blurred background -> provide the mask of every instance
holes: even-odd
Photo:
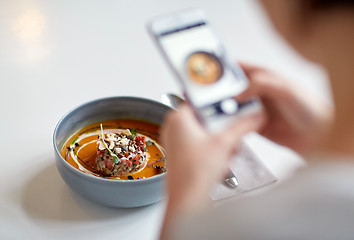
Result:
[[[134,0],[80,1],[0,0],[0,107],[1,111],[0,126],[0,143],[2,155],[0,173],[0,234],[6,239],[72,239],[95,239],[99,236],[119,237],[124,236],[133,239],[155,239],[158,233],[163,211],[163,203],[140,209],[128,210],[106,209],[87,202],[69,191],[55,169],[52,142],[52,135],[55,125],[64,114],[78,105],[97,98],[112,96],[138,96],[159,100],[163,93],[170,92],[181,94],[179,87],[146,30],[146,22],[155,16],[191,7],[199,7],[205,10],[218,35],[224,42],[229,54],[234,60],[257,64],[276,70],[323,99],[331,101],[326,75],[320,67],[310,63],[294,52],[275,32],[256,0],[217,1],[195,0],[168,1],[164,0]],[[265,163],[280,180],[285,179],[303,163],[301,159],[288,150],[270,143],[259,137],[253,137],[252,146]]]

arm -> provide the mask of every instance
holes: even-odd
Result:
[[[207,133],[198,122],[190,108],[186,105],[181,107],[180,111],[170,113],[166,118],[161,131],[162,142],[168,153],[168,177],[167,181],[168,195],[168,203],[161,238],[166,240],[174,220],[185,215],[199,211],[208,203],[208,191],[213,183],[221,179],[228,165],[228,161],[236,151],[243,135],[250,131],[258,131],[270,139],[300,152],[309,150],[314,147],[331,121],[332,112],[329,107],[313,98],[300,88],[291,86],[279,76],[269,71],[253,66],[243,65],[246,73],[250,79],[250,88],[236,98],[240,101],[245,101],[255,96],[260,98],[264,105],[264,112],[240,119],[222,133],[216,134]]]
[[[162,239],[167,239],[166,234],[173,219],[186,214],[190,214],[203,208],[207,203],[209,199],[208,192],[212,184],[216,181],[222,178],[227,169],[228,162],[234,154],[243,135],[249,131],[258,130],[264,122],[263,114],[261,113],[246,117],[239,120],[235,124],[225,131],[218,134],[210,134],[205,131],[196,119],[192,110],[189,106],[185,105],[180,108],[178,112],[171,112],[166,118],[161,131],[162,142],[168,154],[168,173],[167,178],[168,204],[162,234]]]

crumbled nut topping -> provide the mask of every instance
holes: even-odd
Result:
[[[146,147],[145,136],[136,134],[136,130],[133,136],[130,130],[126,129],[119,133],[110,133],[104,134],[102,129],[102,135],[97,141],[97,156],[96,160],[97,166],[97,170],[106,174],[113,176],[118,176],[136,172],[143,168],[146,164],[147,159],[145,152]]]

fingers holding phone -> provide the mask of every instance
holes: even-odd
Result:
[[[267,119],[268,119],[261,133],[262,135],[275,142],[291,148],[300,153],[306,153],[308,149],[314,149],[316,145],[320,144],[321,139],[329,130],[333,121],[333,108],[329,105],[314,96],[300,86],[289,81],[284,77],[269,70],[264,68],[248,64],[240,63],[250,81],[249,87],[237,97],[238,101],[247,101],[255,97],[259,98],[262,102]]]

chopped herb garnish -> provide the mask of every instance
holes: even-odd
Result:
[[[135,128],[131,129],[132,136],[133,135],[137,135],[137,130],[138,129]]]
[[[128,152],[128,148],[126,146],[122,146],[120,147],[124,150],[122,151]]]
[[[71,145],[73,145],[79,137],[77,137],[72,141]]]
[[[111,157],[113,157],[113,162],[116,164],[121,160],[115,155]]]

